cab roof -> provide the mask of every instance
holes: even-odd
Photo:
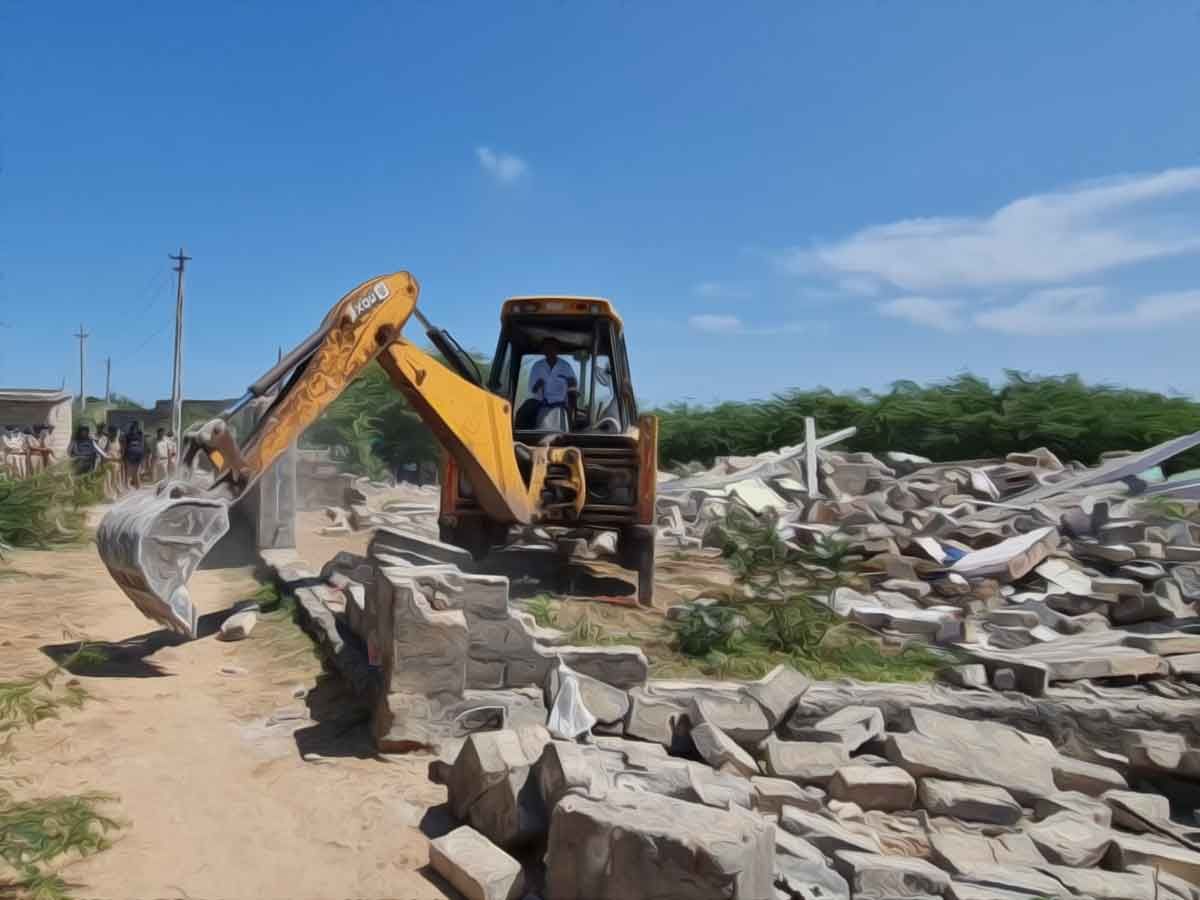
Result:
[[[610,302],[604,298],[596,297],[561,295],[512,296],[504,301],[501,313],[502,321],[513,315],[556,315],[598,316],[611,320],[620,328],[624,325]]]

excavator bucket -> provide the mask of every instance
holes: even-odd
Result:
[[[156,492],[139,492],[116,504],[101,521],[97,534],[99,555],[116,582],[145,616],[188,638],[196,637],[197,614],[186,587],[187,581],[210,549],[229,529],[229,500],[221,498],[186,496],[187,484],[166,483]]]

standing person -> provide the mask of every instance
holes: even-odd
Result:
[[[170,452],[170,448],[165,429],[159,426],[156,431],[152,452],[153,460],[153,468],[151,476],[152,482],[157,483],[166,478],[168,474]]]
[[[39,425],[35,430],[34,436],[30,442],[30,465],[31,475],[44,471],[50,467],[53,454],[50,444],[50,438],[51,426]]]
[[[178,445],[173,430],[167,430],[168,454],[168,476],[175,472],[178,452]]]
[[[24,436],[18,428],[12,425],[7,425],[3,436],[0,440],[0,452],[2,452],[4,465],[9,475],[14,478],[24,478],[26,474],[26,444]]]
[[[96,443],[90,433],[90,427],[86,425],[79,425],[75,437],[68,446],[68,457],[71,461],[75,475],[88,475],[95,471],[97,466],[104,459],[104,452]]]
[[[130,424],[125,436],[123,452],[126,478],[130,487],[136,490],[141,488],[141,469],[145,456],[145,439],[139,422],[135,421]]]

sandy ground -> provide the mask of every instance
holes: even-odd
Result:
[[[50,552],[20,551],[0,567],[0,678],[9,679],[45,671],[70,643],[65,627],[107,644],[108,663],[76,675],[93,699],[83,707],[18,735],[13,772],[32,778],[21,793],[56,794],[89,790],[115,793],[114,813],[127,823],[111,850],[68,864],[62,872],[84,898],[185,898],[203,900],[242,898],[390,898],[420,900],[448,895],[421,871],[427,861],[427,840],[420,827],[443,828],[444,789],[426,781],[427,756],[379,759],[371,753],[363,712],[350,703],[335,680],[323,678],[309,642],[284,614],[263,617],[248,640],[220,643],[212,634],[233,603],[250,595],[257,586],[249,569],[199,572],[192,582],[192,594],[204,616],[198,640],[176,644],[140,614],[109,579],[92,544]],[[356,534],[325,547],[320,538],[302,548],[319,559],[366,539]]]

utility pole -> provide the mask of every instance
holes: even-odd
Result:
[[[86,400],[84,376],[85,362],[85,342],[89,336],[81,323],[79,331],[74,337],[78,338],[80,343],[80,349],[79,353],[80,361],[80,413],[86,411]]]
[[[111,357],[106,357],[106,378],[105,401],[106,405],[111,405]]]
[[[177,255],[168,255],[177,264],[172,268],[177,274],[177,294],[172,391],[172,426],[177,444],[181,446],[183,437],[182,432],[182,354],[184,295],[184,273],[186,262],[192,258],[186,256],[182,245]],[[177,454],[173,476],[178,474],[181,453]]]

